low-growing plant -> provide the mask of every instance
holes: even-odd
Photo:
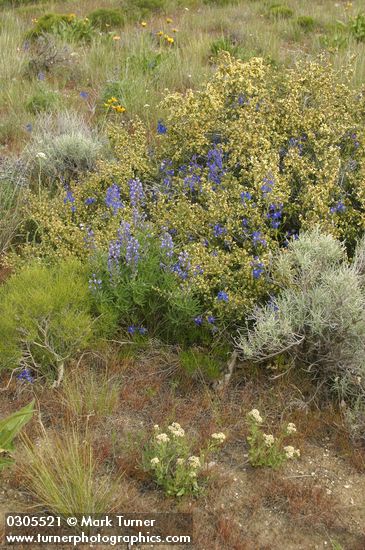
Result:
[[[314,18],[310,16],[298,16],[296,19],[296,24],[306,32],[312,31],[316,26],[316,22]]]
[[[73,355],[87,346],[91,340],[93,323],[89,312],[90,308],[89,290],[84,270],[77,262],[72,260],[63,262],[53,267],[48,267],[33,263],[9,278],[0,290],[0,367],[11,369],[21,366],[41,375],[54,377],[58,373],[57,384],[62,379],[65,364]]]
[[[103,514],[117,510],[119,497],[120,500],[120,479],[112,479],[111,476],[102,471],[101,464],[96,460],[90,438],[74,430],[61,433],[48,433],[35,444],[29,440],[25,441],[19,461],[19,469],[23,476],[26,489],[34,496],[36,503],[53,513],[65,517],[81,514]]]
[[[43,35],[52,34],[57,35],[66,41],[90,41],[95,31],[91,23],[88,18],[80,18],[73,14],[64,14],[48,13],[43,15],[38,19],[34,21],[34,26],[27,34],[27,39],[34,39]]]
[[[175,421],[167,427],[166,432],[160,430],[158,425],[154,425],[154,432],[143,451],[142,462],[145,471],[149,472],[155,483],[163,489],[168,496],[181,497],[185,495],[197,495],[201,493],[203,488],[202,474],[207,471],[207,461],[210,455],[218,450],[226,437],[223,433],[214,433],[204,448],[200,449],[198,457],[192,454],[192,443],[187,437],[183,428]]]
[[[208,350],[202,350],[194,348],[189,348],[191,349],[181,351],[179,355],[179,361],[184,372],[193,377],[200,377],[211,381],[220,378],[223,361],[222,363],[216,353],[209,354]]]
[[[247,438],[249,445],[249,451],[248,456],[250,464],[255,467],[261,466],[275,468],[280,466],[289,459],[292,459],[300,456],[300,451],[291,445],[285,445],[287,439],[295,434],[297,430],[293,423],[289,423],[281,427],[279,434],[275,436],[271,434],[264,433],[263,424],[264,420],[257,409],[252,409],[247,415],[247,421],[249,429],[249,434]]]
[[[60,101],[60,97],[59,93],[48,88],[42,85],[41,84],[32,95],[26,102],[26,107],[27,111],[33,114],[37,114],[44,111],[50,111],[54,110],[59,107]]]
[[[350,32],[355,39],[360,42],[364,42],[365,40],[365,15],[364,13],[360,13],[355,17],[350,20],[349,24],[349,28]]]
[[[112,415],[117,409],[119,402],[119,395],[121,387],[120,382],[116,377],[109,377],[107,373],[100,373],[93,370],[85,371],[86,370],[75,369],[74,371],[66,372],[62,387],[61,399],[66,409],[70,411],[72,415],[77,416],[90,417],[88,416],[105,417]]]
[[[210,341],[209,325],[202,328],[199,314],[201,310],[199,303],[189,289],[182,287],[174,271],[183,271],[185,266],[183,257],[175,257],[170,247],[169,235],[162,235],[161,240],[147,235],[128,222],[123,222],[117,232],[116,239],[110,242],[108,256],[102,254],[96,263],[89,282],[93,297],[96,314],[101,316],[100,324],[104,323],[107,333],[115,333],[120,326],[133,338],[142,338],[146,335],[157,337],[169,342],[189,343],[201,340]],[[105,199],[110,201],[111,208],[117,208],[118,196],[116,187],[111,186]]]
[[[24,179],[25,166],[20,159],[8,157],[7,159],[0,159],[0,257],[7,251],[16,236],[19,226],[22,220],[21,211],[21,206],[24,188],[26,182]]]
[[[34,411],[34,400],[21,409],[3,419],[0,420],[0,471],[14,463],[14,461],[11,455],[14,451],[14,444],[13,442],[15,438],[21,430],[31,419]]]
[[[75,112],[68,111],[55,114],[45,114],[38,118],[28,144],[23,152],[22,157],[27,164],[29,177],[38,184],[39,180],[53,189],[57,181],[61,181],[64,185],[72,179],[77,179],[86,172],[93,171],[96,167],[97,162],[105,150],[105,146],[96,132],[90,129],[84,120]]]
[[[275,4],[271,6],[270,6],[268,10],[268,15],[273,18],[278,19],[287,19],[293,17],[294,13],[292,9],[287,6],[279,4]]]
[[[31,45],[29,52],[29,60],[25,69],[25,74],[30,77],[36,77],[40,78],[44,74],[56,69],[60,69],[63,70],[71,65],[71,60],[72,60],[70,47],[61,43],[51,35],[44,35],[46,36],[41,36]]]
[[[365,240],[360,241],[355,257],[357,258],[353,265],[349,265],[344,246],[330,235],[322,234],[316,229],[311,232],[302,233],[298,240],[291,241],[287,249],[276,256],[273,262],[273,276],[281,289],[277,296],[272,298],[267,305],[255,309],[252,316],[253,327],[241,335],[236,342],[245,359],[260,362],[270,361],[273,357],[282,356],[286,358],[286,364],[298,368],[303,367],[323,385],[324,384],[338,394],[340,400],[354,403],[357,398],[364,399],[365,391],[365,366],[364,362],[365,348],[365,296],[363,284],[362,260],[364,254]]]
[[[103,31],[107,31],[117,27],[121,27],[125,22],[125,16],[121,10],[108,8],[100,8],[91,12],[88,16],[89,21],[93,27],[98,28]]]

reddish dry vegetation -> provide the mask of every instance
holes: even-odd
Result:
[[[340,414],[329,407],[320,409],[313,401],[307,408],[297,403],[296,380],[281,378],[271,383],[260,373],[249,373],[247,381],[240,370],[224,393],[217,393],[207,384],[183,377],[173,351],[158,354],[149,352],[133,357],[114,352],[98,356],[85,356],[78,366],[81,379],[91,372],[102,373],[107,369],[108,377],[116,377],[120,383],[119,402],[115,410],[106,417],[97,414],[75,417],[65,403],[63,389],[57,391],[38,384],[34,387],[20,386],[16,380],[3,375],[0,386],[9,388],[2,395],[0,410],[2,416],[28,402],[31,394],[35,393],[41,415],[36,415],[25,431],[31,439],[39,436],[39,417],[46,430],[62,430],[66,425],[88,426],[101,473],[107,469],[118,475],[123,473],[120,489],[124,497],[124,512],[163,511],[193,511],[195,548],[203,550],[265,550],[331,548],[331,541],[336,541],[346,549],[361,550],[365,547],[365,513],[363,495],[365,491],[365,448],[351,442]],[[209,476],[206,492],[198,499],[186,497],[180,500],[165,497],[141,468],[141,450],[154,423],[162,425],[177,420],[196,440],[197,450],[213,431],[225,431],[228,440],[215,460],[217,464]],[[254,469],[248,464],[247,453],[245,413],[253,407],[259,408],[267,418],[272,432],[282,419],[294,421],[298,429],[297,445],[301,450],[301,460],[289,462],[278,470]],[[0,509],[7,512],[10,501],[12,510],[22,511],[34,505],[34,501],[22,490],[22,477],[16,467],[3,474]]]

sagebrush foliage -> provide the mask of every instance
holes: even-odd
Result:
[[[121,221],[132,222],[133,216],[129,185],[130,179],[139,178],[143,184],[145,199],[142,209],[156,237],[167,230],[174,240],[175,251],[188,255],[191,269],[184,283],[194,289],[206,307],[222,319],[241,320],[253,304],[271,289],[266,274],[271,253],[287,243],[290,236],[318,224],[321,229],[347,242],[350,252],[365,226],[365,210],[364,95],[339,83],[335,73],[323,59],[279,72],[256,57],[247,62],[232,60],[227,53],[221,57],[216,73],[201,91],[167,95],[162,105],[167,117],[159,123],[157,138],[151,142],[142,123],[137,120],[126,122],[110,130],[116,160],[100,163],[98,172],[80,184],[74,185],[49,201],[47,193],[30,200],[29,220],[38,227],[37,244],[28,245],[28,251],[36,256],[61,257],[72,255],[83,257],[90,252],[84,241],[86,227],[93,231],[95,246],[104,251],[115,236]],[[117,185],[123,207],[114,212],[106,205],[106,194],[112,185]]]
[[[354,402],[358,398],[365,399],[365,295],[363,283],[364,240],[360,243],[353,264],[349,266],[343,245],[331,236],[322,234],[315,230],[307,233],[303,233],[299,239],[290,243],[287,251],[282,251],[274,261],[273,276],[282,289],[280,293],[265,306],[256,308],[253,313],[254,327],[245,332],[238,338],[237,345],[245,359],[265,363],[280,355],[286,358],[286,365],[293,365],[297,368],[304,367],[313,376],[332,390],[337,392],[340,398]]]

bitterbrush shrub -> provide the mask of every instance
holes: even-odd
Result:
[[[48,267],[34,263],[10,277],[0,290],[0,368],[7,368],[11,369],[23,367],[29,372],[53,378],[57,372],[60,377],[68,360],[79,351],[85,349],[91,340],[93,323],[90,313],[90,295],[88,287],[87,277],[79,263],[72,259],[52,267]]]
[[[182,283],[192,288],[207,310],[226,326],[243,319],[256,301],[266,297],[272,286],[267,275],[271,254],[287,244],[292,236],[317,224],[325,231],[346,242],[349,252],[353,253],[356,240],[365,229],[365,174],[364,95],[339,81],[334,70],[323,60],[301,64],[294,68],[279,71],[256,57],[247,62],[235,60],[223,53],[216,72],[202,90],[168,94],[162,105],[166,117],[158,123],[155,139],[151,143],[144,125],[138,120],[128,121],[110,130],[116,160],[101,163],[97,172],[82,183],[71,184],[51,199],[45,191],[29,201],[28,221],[37,229],[37,241],[23,249],[23,253],[54,258],[70,255],[86,257],[94,247],[105,252],[116,237],[121,222],[133,223],[136,181],[141,181],[143,196],[139,208],[157,238],[167,234],[173,243],[175,253],[184,255],[188,266]]]
[[[302,367],[322,385],[337,393],[340,399],[352,404],[365,397],[365,304],[364,271],[365,239],[359,243],[354,262],[349,264],[344,247],[337,239],[316,230],[303,233],[299,239],[291,242],[286,250],[279,253],[273,264],[273,277],[281,288],[281,292],[266,305],[255,309],[252,316],[255,326],[241,334],[237,341],[237,346],[246,360],[269,363],[277,356],[285,357],[285,363],[298,368]]]

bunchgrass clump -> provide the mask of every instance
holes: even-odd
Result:
[[[19,469],[24,479],[24,486],[33,496],[36,504],[50,512],[65,517],[81,514],[103,514],[117,510],[120,494],[120,479],[113,479],[110,474],[103,471],[95,456],[90,438],[86,435],[73,430],[66,430],[61,433],[46,433],[36,444],[26,438],[19,459]]]

